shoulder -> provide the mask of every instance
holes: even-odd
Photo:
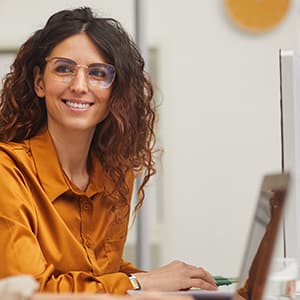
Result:
[[[29,144],[27,140],[26,140],[22,142],[10,142],[8,143],[0,142],[0,163],[2,163],[7,160],[12,160],[17,161],[23,157],[25,156],[26,157],[30,156],[30,149]]]
[[[28,178],[33,178],[35,171],[34,164],[30,156],[30,149],[27,141],[19,143],[13,143],[15,142],[6,143],[0,142],[0,185],[1,195],[6,195],[0,197],[1,215],[6,215],[13,216],[19,215],[21,211],[33,211],[31,200],[31,187]]]
[[[19,143],[15,142],[11,142],[7,143],[0,142],[0,170],[1,168],[0,177],[0,181],[2,180],[7,183],[9,181],[16,181],[24,183],[26,181],[25,177],[31,178],[36,176],[36,169],[35,165],[30,148],[29,143],[26,139],[25,141]]]

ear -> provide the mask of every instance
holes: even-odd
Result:
[[[39,67],[37,66],[35,66],[33,70],[34,84],[34,89],[38,97],[42,98],[45,97],[44,84],[43,80],[43,76],[42,75]]]

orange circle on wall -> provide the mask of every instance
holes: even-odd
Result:
[[[286,14],[289,8],[290,4],[290,0],[225,0],[225,5],[227,9],[232,20],[240,27],[249,31],[254,32],[263,32],[271,29],[281,21]]]

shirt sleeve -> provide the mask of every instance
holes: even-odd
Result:
[[[22,173],[8,158],[0,154],[0,207],[1,205],[0,214],[0,278],[7,277],[13,275],[26,274],[31,275],[39,282],[39,290],[45,292],[86,292],[91,293],[102,292],[118,294],[125,294],[127,290],[132,288],[131,284],[127,276],[123,271],[135,269],[129,264],[125,263],[120,272],[99,276],[95,276],[91,273],[78,271],[62,273],[55,269],[54,265],[46,261],[38,241],[39,229],[39,225],[37,221],[36,211],[31,199],[32,192]]]
[[[98,293],[108,293],[117,294],[121,295],[126,293],[128,289],[133,288],[126,274],[121,272],[117,273],[108,274],[100,276],[92,276],[85,272],[70,272],[66,274],[60,274],[59,276],[55,276],[53,266],[48,265],[45,271],[41,274],[35,277],[40,284],[40,291],[44,292],[65,293],[73,292]]]
[[[25,274],[29,274],[35,277],[40,286],[39,291],[56,292],[89,292],[91,293],[102,292],[118,294],[125,294],[127,290],[132,287],[130,282],[126,274],[122,272],[99,276],[93,276],[86,272],[69,272],[65,274],[58,274],[53,265],[46,263],[35,237],[33,233],[29,230],[17,220],[5,218],[1,215],[0,220],[0,229],[1,233],[0,244],[4,245],[0,250],[1,272],[1,277],[5,277],[10,275]]]

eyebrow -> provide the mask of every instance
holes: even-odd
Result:
[[[77,63],[71,59],[63,57],[53,57],[50,59],[55,59],[71,63],[77,65]]]

